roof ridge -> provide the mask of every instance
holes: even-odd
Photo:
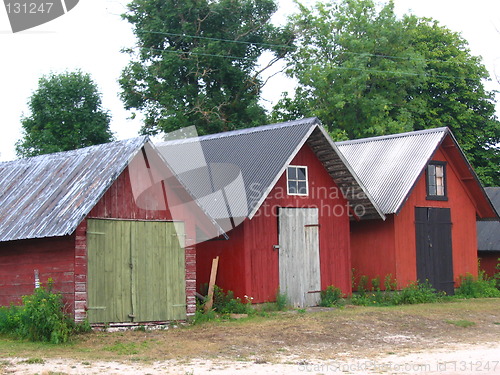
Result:
[[[313,125],[315,124],[320,125],[320,120],[316,117],[310,117],[302,119],[290,121],[271,124],[254,127],[246,128],[206,135],[173,140],[164,141],[156,143],[156,146],[175,145],[185,143],[189,143],[193,142],[210,140],[224,138],[241,135],[262,132],[281,128],[304,125]]]
[[[91,152],[95,149],[113,144],[114,145],[124,143],[129,143],[133,140],[141,141],[138,143],[145,143],[150,138],[146,135],[135,137],[126,139],[113,141],[70,150],[65,151],[61,151],[53,153],[44,154],[6,161],[0,161],[0,166],[9,164],[14,163],[23,163],[32,162],[38,158],[48,158],[55,159],[61,157],[68,156],[72,156],[72,154]]]
[[[337,146],[347,145],[370,142],[387,140],[388,139],[401,138],[411,136],[415,136],[432,133],[437,133],[441,132],[445,133],[449,132],[449,128],[445,127],[440,127],[436,128],[425,129],[416,131],[411,131],[402,133],[398,133],[380,136],[370,137],[343,141],[335,142]]]

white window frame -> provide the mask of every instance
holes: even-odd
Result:
[[[307,166],[299,165],[288,165],[286,170],[286,174],[287,178],[286,181],[287,189],[287,193],[288,195],[297,196],[307,196],[309,195],[308,172],[308,168]],[[297,168],[295,169],[301,168],[305,169],[305,177],[306,189],[306,193],[291,193],[289,187],[290,178],[289,177],[289,168]],[[303,180],[293,179],[291,181],[301,181]],[[298,187],[297,190],[298,192]]]

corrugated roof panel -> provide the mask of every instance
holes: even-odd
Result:
[[[304,143],[307,136],[318,123],[317,119],[309,118],[300,121],[296,121],[234,131],[176,141],[163,142],[156,145],[168,163],[193,194],[199,199],[215,192],[229,183],[240,178],[243,191],[239,195],[239,201],[232,201],[230,209],[240,214],[244,212],[246,217],[253,212],[268,188],[280,173],[289,157],[295,152],[298,145]],[[204,201],[210,215],[215,218],[227,217],[228,207],[223,204],[217,204],[209,205],[206,197]],[[218,195],[214,193],[212,199],[221,199]]]
[[[0,241],[5,241],[68,235],[72,233],[128,164],[132,157],[140,150],[147,140],[147,136],[133,139],[109,143],[76,150],[39,156],[35,157],[0,163]]]
[[[340,142],[336,143],[339,149],[343,154],[384,214],[396,213],[404,202],[409,193],[431,157],[448,132],[447,128],[432,129],[408,133]]]
[[[340,184],[340,173],[347,182],[343,184],[362,190],[349,167],[344,163],[327,133],[319,130],[321,125],[317,118],[306,118],[306,119],[239,130],[199,137],[163,142],[156,145],[177,176],[200,202],[212,217],[219,219],[235,218],[253,217],[256,212],[289,163],[306,141],[315,143],[312,149],[321,154],[320,160],[325,164],[334,162],[338,165],[329,169],[332,178]],[[380,218],[380,212],[374,206],[369,197],[361,202],[368,207],[371,215]]]

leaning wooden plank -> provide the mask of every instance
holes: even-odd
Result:
[[[204,311],[207,312],[211,310],[213,305],[213,299],[214,287],[216,279],[218,265],[219,257],[218,255],[212,262],[212,265],[210,278],[208,291],[207,300],[204,307]]]

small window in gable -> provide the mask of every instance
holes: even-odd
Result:
[[[443,162],[434,161],[428,164],[427,171],[427,199],[432,200],[447,200],[446,173],[446,164],[447,163]]]
[[[303,166],[289,166],[287,169],[287,179],[288,195],[308,195],[307,167]]]

